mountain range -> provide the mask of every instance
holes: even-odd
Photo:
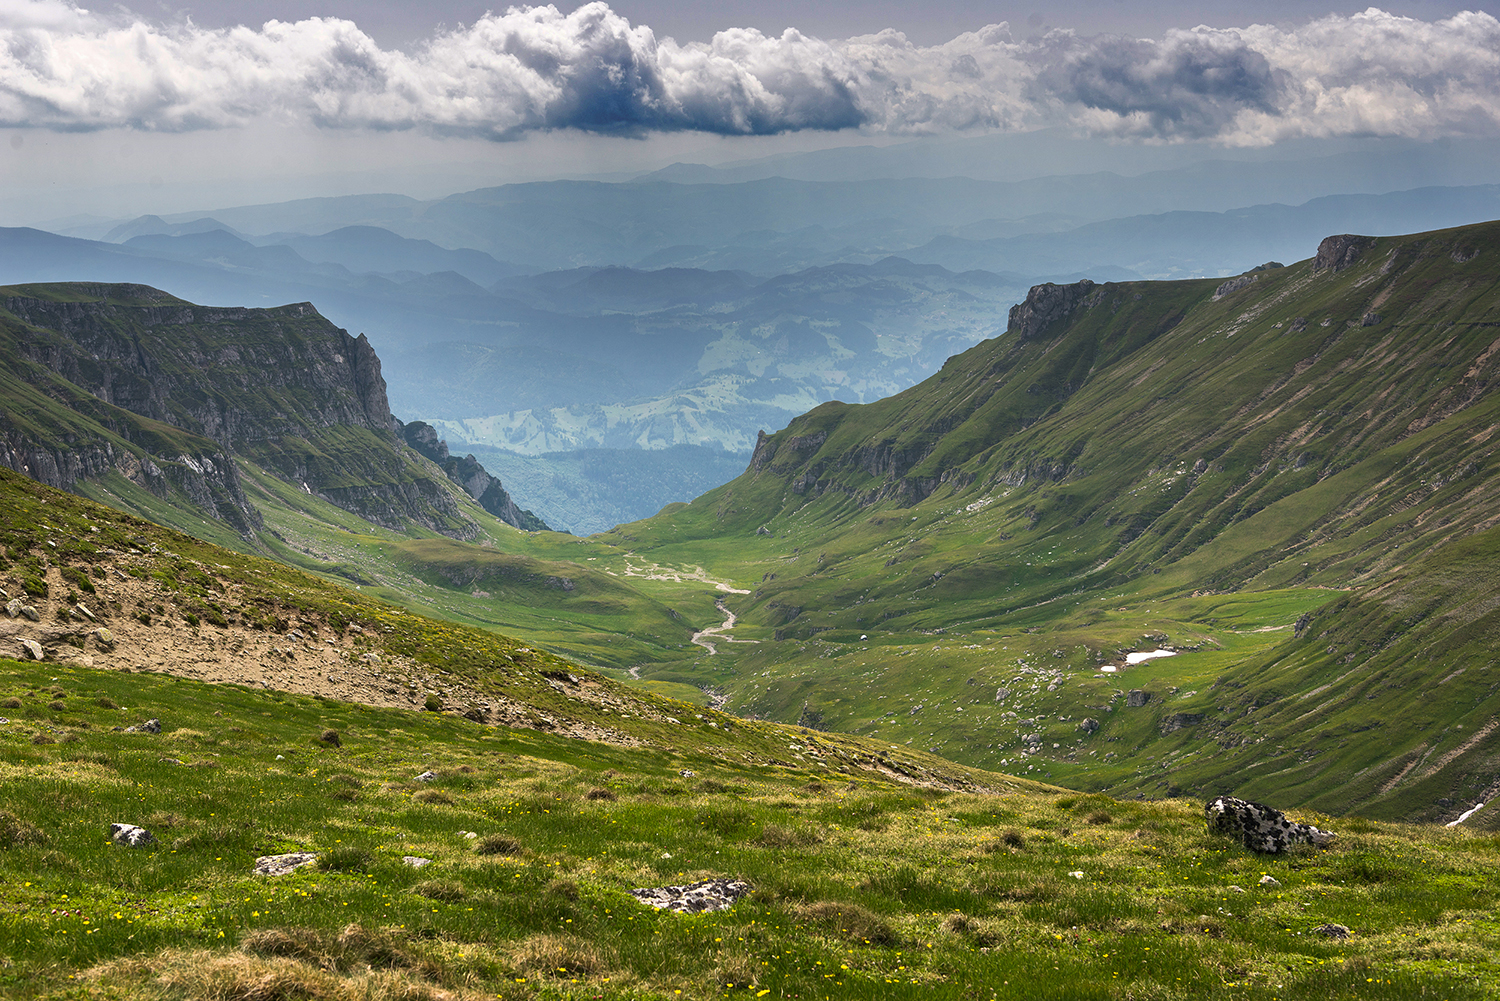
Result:
[[[1004,332],[952,357],[919,385],[868,405],[827,401],[757,442],[745,473],[697,498],[591,538],[493,529],[462,489],[449,494],[480,533],[420,506],[398,526],[369,497],[432,496],[375,475],[371,429],[316,450],[360,483],[303,490],[282,468],[298,455],[286,438],[235,432],[236,466],[281,557],[439,615],[504,629],[636,684],[758,716],[915,747],[976,767],[1129,796],[1208,794],[1216,790],[1375,816],[1447,820],[1495,791],[1492,573],[1498,518],[1493,495],[1500,225],[1488,224],[1402,237],[1329,236],[1313,258],[1220,280],[1039,284],[1010,312]],[[12,313],[34,341],[49,318],[134,309],[179,318],[172,337],[218,347],[234,318],[143,289],[70,287],[11,290]],[[205,533],[207,508],[184,486],[136,509]],[[267,342],[322,319],[288,310],[246,313],[239,329]],[[398,429],[428,453],[430,483],[454,484],[436,428],[412,423]],[[104,397],[76,395],[70,407],[16,404],[66,431]],[[227,456],[218,438],[172,439],[181,469]],[[182,382],[163,381],[163,415],[212,413]],[[340,340],[356,372],[375,370],[366,347]],[[244,548],[235,514],[220,510],[220,536]],[[339,406],[363,413],[374,397],[347,391]],[[54,356],[79,352],[53,332]]]

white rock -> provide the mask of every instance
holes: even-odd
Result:
[[[1269,875],[1263,875],[1258,882],[1260,886],[1277,887],[1281,885],[1280,881]]]
[[[285,874],[316,862],[317,857],[315,853],[307,852],[298,852],[269,856],[257,857],[253,874],[275,876]]]
[[[414,780],[424,782],[430,782],[434,781],[438,778],[437,774],[429,770],[416,776]]]
[[[44,650],[38,642],[32,639],[23,638],[19,641],[27,654],[33,659],[37,661],[42,661],[45,656]]]
[[[116,844],[132,847],[141,847],[155,842],[155,838],[145,829],[132,824],[112,823],[110,827],[110,838]]]
[[[1072,871],[1067,874],[1076,879],[1081,880],[1085,878],[1085,873],[1082,871]]]
[[[421,868],[431,863],[432,859],[408,855],[402,857],[402,862],[407,865],[414,868]]]

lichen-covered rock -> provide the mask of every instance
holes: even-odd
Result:
[[[161,725],[159,719],[153,718],[134,726],[126,727],[123,732],[130,733],[146,733],[159,734],[161,731]]]
[[[121,823],[111,823],[109,830],[111,841],[116,844],[132,847],[141,847],[155,842],[154,836],[148,831],[136,825]]]
[[[45,654],[43,649],[39,642],[35,640],[27,638],[21,638],[20,642],[24,651],[32,659],[39,661],[44,660]]]
[[[282,875],[316,862],[317,858],[316,853],[306,852],[297,852],[256,858],[253,874],[275,876]]]
[[[1151,700],[1152,696],[1149,692],[1142,690],[1132,690],[1127,694],[1126,701],[1126,707],[1143,707]]]
[[[1322,846],[1332,843],[1336,836],[1313,826],[1289,821],[1281,812],[1265,805],[1228,796],[1220,796],[1208,802],[1204,810],[1209,833],[1239,836],[1246,848],[1263,853],[1282,853],[1297,842]]]
[[[724,910],[732,906],[737,900],[750,892],[752,888],[747,882],[740,880],[719,879],[702,881],[686,885],[674,885],[652,888],[637,888],[630,891],[633,896],[654,908],[670,910],[682,913],[695,913]]]

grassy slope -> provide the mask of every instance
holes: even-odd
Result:
[[[692,503],[600,538],[663,562],[694,560],[755,593],[729,602],[745,624],[735,634],[761,643],[662,669],[715,680],[742,708],[789,721],[813,710],[830,729],[873,731],[988,767],[1041,769],[1059,781],[1120,791],[1243,787],[1259,794],[1404,816],[1454,814],[1500,776],[1488,737],[1419,782],[1419,768],[1382,793],[1350,772],[1398,773],[1408,754],[1440,761],[1500,710],[1482,674],[1496,643],[1493,623],[1480,607],[1491,590],[1483,569],[1500,506],[1491,438],[1500,414],[1494,383],[1500,228],[1493,224],[1415,237],[1380,239],[1347,271],[1314,275],[1305,261],[1214,301],[1215,282],[1102,285],[1091,305],[1026,342],[1003,337],[955,358],[928,383],[871,406],[823,405],[774,437],[770,461]],[[1333,651],[1320,626],[1294,639],[1292,624],[1337,598],[1328,588],[1351,589],[1343,646]],[[1282,700],[1336,685],[1307,709],[1248,718],[1241,689],[1261,690],[1270,675]],[[1096,667],[1162,641],[1198,651],[1108,676]],[[1399,606],[1420,594],[1427,625],[1408,639]],[[1119,712],[1110,700],[1135,687],[1153,690],[1154,706]],[[1168,715],[1204,714],[1200,724],[1162,734]],[[1378,742],[1352,735],[1376,711],[1383,727]],[[1367,696],[1377,676],[1387,696],[1354,705],[1351,684]],[[1434,685],[1459,667],[1472,690]],[[1044,736],[1042,754],[1021,756],[1026,733]],[[1092,738],[1076,729],[1085,715],[1104,723]],[[1459,559],[1458,541],[1482,555]]]

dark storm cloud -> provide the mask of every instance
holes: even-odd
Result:
[[[1153,137],[1201,139],[1217,136],[1231,128],[1239,114],[1248,110],[1277,115],[1281,86],[1268,58],[1237,37],[1221,33],[1173,32],[1162,42],[1104,36],[1085,40],[1067,34],[1048,37],[1026,59],[1037,71],[1029,93],[1041,102],[1052,101],[1115,115],[1128,130]]]

